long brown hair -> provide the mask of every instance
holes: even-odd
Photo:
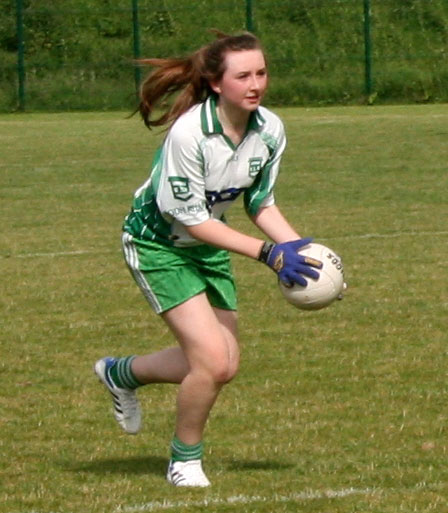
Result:
[[[140,89],[140,100],[138,109],[145,124],[148,128],[172,123],[192,106],[204,100],[213,92],[210,86],[210,81],[220,81],[225,70],[225,56],[227,52],[260,49],[261,45],[257,37],[247,32],[237,35],[227,35],[214,29],[217,39],[193,53],[183,58],[159,59],[155,58],[143,59],[136,62],[142,66],[148,65],[156,68],[144,80]],[[150,119],[155,107],[160,105],[175,93],[179,93],[165,111],[156,119]]]

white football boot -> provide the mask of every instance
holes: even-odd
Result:
[[[137,399],[135,390],[133,390],[117,387],[110,378],[108,370],[115,364],[116,359],[111,357],[106,357],[97,361],[94,366],[94,371],[98,378],[106,387],[112,396],[114,405],[114,416],[118,423],[125,432],[129,434],[137,434],[141,427],[141,410]]]
[[[178,461],[176,462],[170,461],[167,473],[167,479],[169,483],[179,487],[206,487],[210,486],[210,483],[203,471],[201,460],[191,460],[186,462]]]

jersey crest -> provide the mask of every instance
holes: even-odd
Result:
[[[251,177],[255,177],[260,171],[262,167],[262,162],[263,162],[261,157],[254,157],[249,159],[248,164],[249,162],[249,176]]]
[[[182,201],[187,201],[194,195],[190,191],[189,179],[185,177],[174,176],[176,177],[168,177],[168,178],[174,198],[178,199]]]

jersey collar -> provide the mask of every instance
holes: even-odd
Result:
[[[219,134],[223,134],[223,129],[216,112],[217,100],[217,96],[214,94],[208,96],[201,108],[201,124],[202,130],[205,135]],[[265,122],[265,120],[258,109],[251,113],[248,122],[247,131],[252,130],[257,130],[261,129]]]

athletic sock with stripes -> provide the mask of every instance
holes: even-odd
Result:
[[[122,388],[133,390],[143,385],[135,376],[131,369],[132,362],[137,356],[128,356],[130,357],[119,358],[114,365],[110,368],[109,373],[110,378],[117,387]]]
[[[171,443],[171,460],[175,462],[178,461],[186,462],[187,461],[202,459],[203,451],[203,442],[194,445],[190,445],[183,443],[175,435]]]

